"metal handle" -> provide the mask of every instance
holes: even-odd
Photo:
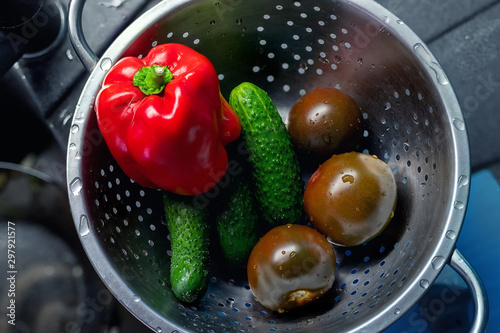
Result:
[[[82,14],[85,0],[70,0],[68,12],[68,23],[69,37],[72,44],[80,60],[85,67],[91,73],[97,63],[99,59],[89,46],[84,36],[82,26]]]
[[[489,312],[489,306],[487,293],[484,285],[477,273],[472,266],[460,252],[458,249],[455,249],[452,255],[451,260],[449,265],[458,273],[468,286],[472,293],[474,304],[474,312],[475,310],[472,326],[469,332],[480,333],[485,332],[488,320]]]

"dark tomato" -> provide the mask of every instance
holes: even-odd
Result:
[[[354,246],[362,244],[372,239],[382,232],[394,215],[397,198],[397,192],[395,180],[392,171],[388,165],[374,156],[355,152],[350,152],[333,156],[320,166],[307,183],[304,195],[304,207],[313,227],[329,238],[335,245]]]
[[[297,148],[302,152],[321,157],[329,157],[335,153],[341,153],[354,150],[361,140],[363,135],[364,128],[362,122],[362,113],[360,108],[354,99],[344,92],[338,89],[332,88],[317,88],[303,95],[291,108],[287,119],[287,128],[292,140]]]
[[[325,237],[315,230],[307,226],[287,224],[273,228],[262,237],[253,249],[249,258],[247,269],[249,283],[256,300],[269,309],[282,313],[307,304],[319,298],[331,288],[335,279],[336,265],[335,253],[332,246]]]

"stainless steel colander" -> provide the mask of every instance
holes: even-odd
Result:
[[[71,38],[82,62],[91,72],[75,112],[68,144],[67,174],[70,204],[81,242],[96,270],[118,300],[146,325],[157,332],[314,332],[381,331],[402,316],[426,291],[447,263],[455,268],[469,285],[475,298],[475,318],[472,331],[484,331],[487,319],[487,298],[482,283],[455,246],[465,214],[470,180],[468,139],[462,113],[446,75],[426,46],[409,28],[389,11],[370,0],[263,1],[229,0],[201,1],[175,0],[163,1],[144,14],[126,29],[99,59],[92,52],[83,38],[80,18],[84,1],[72,0],[69,13]],[[106,72],[120,57],[145,55],[155,44],[179,42],[198,50],[212,61],[219,74],[222,92],[226,97],[232,88],[243,81],[253,82],[268,92],[284,118],[292,104],[302,95],[318,86],[338,87],[351,95],[362,107],[369,129],[365,132],[366,152],[377,155],[393,169],[398,187],[398,205],[394,220],[382,235],[365,245],[351,248],[337,248],[338,274],[332,291],[317,306],[297,314],[278,314],[267,310],[254,300],[244,275],[236,271],[229,271],[217,257],[213,257],[210,283],[206,295],[196,307],[179,304],[169,287],[169,248],[168,231],[163,221],[161,192],[139,186],[124,175],[110,154],[96,124],[93,103]]]

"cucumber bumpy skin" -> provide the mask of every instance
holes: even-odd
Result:
[[[201,299],[207,290],[209,277],[209,233],[208,216],[206,210],[195,208],[193,202],[192,197],[183,197],[168,193],[163,196],[166,221],[170,234],[172,257],[171,256],[170,279],[172,290],[178,299],[187,303],[193,303]]]
[[[231,179],[227,193],[225,193],[215,215],[217,232],[221,249],[226,261],[230,264],[236,266],[246,265],[248,259],[253,248],[259,239],[261,235],[258,225],[259,216],[257,212],[258,208],[253,194],[249,174],[242,172]]]
[[[250,82],[243,82],[232,90],[230,94],[229,103],[240,118],[242,129],[242,136],[246,143],[256,190],[256,197],[259,203],[259,207],[263,217],[271,227],[289,223],[298,223],[303,214],[303,197],[304,183],[301,177],[298,160],[285,125],[274,103],[265,91]]]

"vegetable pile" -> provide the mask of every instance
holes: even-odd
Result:
[[[141,185],[163,190],[165,218],[170,234],[171,250],[170,284],[173,292],[180,301],[190,304],[198,302],[207,291],[211,254],[219,250],[227,264],[246,271],[252,293],[263,306],[280,313],[290,311],[319,299],[332,287],[336,276],[336,247],[364,244],[382,233],[393,217],[397,199],[395,177],[387,164],[373,156],[357,152],[365,129],[360,108],[352,97],[336,88],[319,87],[303,95],[291,108],[285,123],[271,98],[263,89],[249,82],[242,82],[232,90],[227,101],[221,94],[216,71],[207,58],[186,46],[178,44],[164,44],[154,47],[144,59],[129,57],[121,59],[109,72],[97,97],[95,109],[100,130],[116,162],[128,176]],[[316,170],[305,184],[303,179],[304,161]],[[219,195],[209,201],[203,194],[217,187]]]

